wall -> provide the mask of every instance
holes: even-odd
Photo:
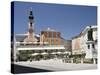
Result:
[[[81,38],[82,37],[78,36],[72,39],[72,54],[81,54],[81,47],[80,42],[81,44],[80,40],[81,42]]]
[[[60,32],[50,31],[41,31],[40,40],[42,42],[48,42],[49,45],[61,45],[61,38],[60,40],[61,33]]]

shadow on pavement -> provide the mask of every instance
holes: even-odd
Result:
[[[46,70],[42,69],[34,68],[27,67],[14,64],[11,64],[11,73],[15,74],[24,73],[33,73],[46,72],[52,72],[54,71]]]

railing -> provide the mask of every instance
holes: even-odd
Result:
[[[20,45],[16,47],[23,48],[30,48],[43,47],[64,47],[64,45]]]
[[[29,46],[26,45],[24,46],[17,46],[17,50],[52,50],[59,49],[63,49],[64,51],[65,47],[63,45],[55,46],[57,45],[52,45],[48,46],[50,45],[46,46],[42,45],[44,46],[31,46],[27,45]]]

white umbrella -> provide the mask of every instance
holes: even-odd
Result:
[[[52,52],[54,53],[50,53],[53,54],[57,54],[57,52]]]
[[[57,54],[61,54],[63,52],[57,52]]]
[[[40,53],[44,55],[48,53],[43,52],[45,53]]]
[[[65,51],[67,52],[64,52],[64,54],[68,54],[70,52]]]
[[[40,53],[33,53],[32,56],[38,55]]]

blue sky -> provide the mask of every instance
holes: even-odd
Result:
[[[31,2],[33,3],[21,2],[15,2],[14,9],[14,30],[15,34],[22,33],[26,33],[28,30],[28,21],[29,11],[32,6],[33,13],[35,18],[35,33],[39,34],[41,30],[47,29],[49,27],[56,30],[57,31],[61,32],[61,36],[66,39],[70,39],[74,36],[80,33],[86,26],[91,25],[97,25],[97,7],[95,6],[85,6],[71,5],[53,4],[49,4],[39,3],[35,3]]]

